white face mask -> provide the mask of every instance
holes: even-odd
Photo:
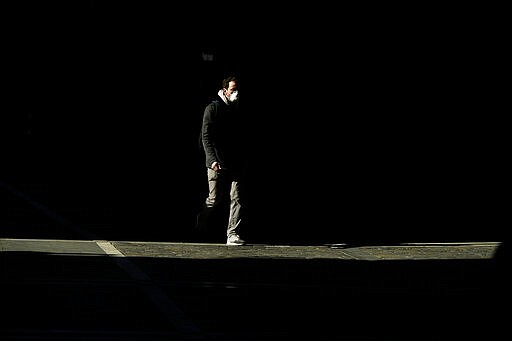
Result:
[[[234,91],[233,91],[229,97],[229,101],[232,102],[234,102],[238,100],[238,91],[236,90]]]

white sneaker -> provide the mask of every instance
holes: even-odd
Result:
[[[242,239],[236,234],[232,234],[228,236],[226,245],[244,245],[245,243],[246,242]]]

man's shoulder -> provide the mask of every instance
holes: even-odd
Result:
[[[216,107],[220,105],[222,101],[219,99],[212,99],[207,105],[206,107]]]
[[[215,101],[211,101],[207,103],[204,108],[205,108],[205,111],[210,111],[217,105],[213,102]]]
[[[205,106],[204,113],[205,117],[216,117],[219,111],[219,104],[217,100],[212,100]]]
[[[226,110],[224,109],[228,106],[220,99],[214,99],[209,103],[207,104],[206,109],[206,110],[213,111],[219,111]]]

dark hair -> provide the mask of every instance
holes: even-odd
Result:
[[[222,88],[224,89],[228,89],[229,87],[229,83],[232,81],[238,83],[238,81],[237,77],[233,76],[230,76],[222,80]]]

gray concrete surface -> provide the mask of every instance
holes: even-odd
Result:
[[[234,247],[221,244],[75,240],[18,239],[2,238],[0,242],[4,296],[2,304],[5,315],[2,329],[3,339],[16,340],[196,340],[273,340],[304,335],[319,340],[392,340],[442,340],[464,334],[465,322],[445,322],[452,313],[477,323],[480,316],[486,325],[489,312],[494,316],[492,301],[496,299],[492,286],[496,284],[493,256],[500,242],[354,246],[340,245],[293,246],[281,245],[250,245]],[[468,308],[477,308],[468,316]],[[379,328],[365,328],[366,323]]]
[[[1,340],[145,340],[197,340],[228,341],[301,339],[320,340],[494,340],[506,331],[506,312],[510,302],[505,263],[498,256],[504,245],[501,241],[362,243],[341,243],[310,245],[254,243],[243,246],[230,246],[214,243],[168,242],[94,239],[86,236],[97,235],[98,224],[88,231],[88,221],[80,220],[81,214],[63,215],[62,212],[85,212],[82,207],[50,207],[0,186],[3,209],[7,208],[0,221],[0,257],[2,294],[1,305],[3,314],[0,335]]]

